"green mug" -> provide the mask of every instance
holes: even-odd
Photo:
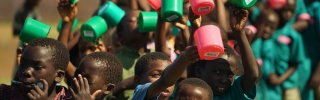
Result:
[[[125,15],[125,11],[118,7],[117,5],[110,1],[107,2],[102,6],[99,8],[98,15],[105,19],[108,24],[108,25],[113,26],[111,27],[117,26],[117,25]]]
[[[254,6],[257,1],[258,0],[228,0],[228,2],[229,2],[236,6],[247,9],[252,7],[253,6]]]
[[[78,18],[76,18],[73,23],[72,30],[73,34],[76,30],[77,28],[77,26],[79,22]],[[61,30],[62,24],[62,20],[61,18],[57,27],[58,32],[62,31]]]
[[[183,0],[162,0],[162,7],[161,11],[162,17],[163,20],[169,22],[176,22],[181,20],[183,13]]]
[[[73,4],[77,3],[78,0],[69,0],[70,3]]]
[[[151,32],[156,30],[157,24],[158,16],[157,12],[140,12],[138,19],[138,27],[140,32]]]
[[[106,31],[107,33],[108,26],[107,28],[107,24],[103,18],[99,16],[94,16],[81,26],[81,30],[80,28],[81,33],[81,37],[87,41],[95,43],[97,39],[101,37]]]
[[[20,36],[19,37],[21,41],[29,43],[27,42],[29,42],[34,39],[41,38],[46,38],[48,35],[51,28],[50,26],[43,23],[39,21],[35,20],[31,18],[27,18],[25,21],[25,22],[20,33]]]

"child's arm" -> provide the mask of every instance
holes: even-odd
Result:
[[[158,13],[158,18],[157,27],[155,35],[155,48],[157,52],[162,52],[168,55],[169,56],[171,55],[170,51],[167,45],[166,39],[167,25],[167,24],[169,24],[161,19],[161,14],[159,10]]]
[[[248,11],[244,9],[236,8],[237,9],[231,8],[230,11],[230,24],[232,29],[234,33],[236,33],[240,51],[242,62],[243,63],[244,75],[242,76],[241,83],[242,88],[245,93],[246,93],[250,92],[251,88],[255,85],[255,83],[258,79],[261,73],[260,72],[258,66],[251,48],[246,36],[245,32],[243,30],[247,21],[248,17]]]
[[[147,2],[145,1],[147,0],[137,0],[138,4],[138,7],[143,11],[150,11],[151,9]]]
[[[191,23],[190,35],[189,42],[188,44],[191,45],[196,45],[195,43],[194,36],[194,32],[201,26],[201,22],[202,20],[201,16],[197,15],[194,14],[190,6],[189,8],[189,12],[188,16],[189,20]]]
[[[274,73],[271,73],[269,79],[270,83],[273,85],[280,85],[281,84],[291,76],[297,69],[297,65],[293,65],[295,66],[289,66],[289,67],[285,73],[280,76],[278,76]]]
[[[182,48],[185,48],[188,44],[188,43],[190,36],[189,29],[187,23],[187,19],[184,17],[182,17],[181,21],[180,21],[176,23],[173,24],[182,31],[181,32],[181,33],[183,45],[184,47]]]
[[[217,20],[220,25],[221,25],[224,30],[227,30],[228,29],[227,18],[226,11],[223,0],[215,0],[217,4],[217,13],[218,15],[217,16],[218,20]]]
[[[116,85],[114,89],[112,94],[114,95],[112,96],[117,96],[125,90],[129,90],[127,89],[132,90],[135,88],[134,79],[134,77],[133,76],[131,77],[126,79],[117,84]]]
[[[196,46],[190,46],[185,49],[184,53],[171,64],[165,69],[161,76],[158,80],[151,84],[146,95],[145,99],[150,99],[157,96],[162,92],[164,91],[169,87],[175,84],[189,64],[197,61],[198,56],[198,52]]]
[[[308,87],[309,86],[310,88],[314,88],[314,89],[318,87],[320,84],[320,76],[319,78],[320,74],[320,61],[319,59],[318,64],[316,70],[317,71],[314,71],[310,79]]]
[[[68,43],[68,47],[67,45],[68,50],[70,50],[78,43],[80,38],[81,38],[80,31],[81,30],[77,30],[75,33],[74,39],[73,37]]]
[[[308,27],[308,21],[306,20],[299,20],[292,25],[292,26],[296,31],[300,32],[304,30]]]
[[[78,7],[77,9],[77,3],[74,5],[63,5],[63,3],[59,3],[58,8],[59,13],[62,19],[63,19],[62,26],[59,37],[58,38],[59,42],[60,41],[67,47],[70,34],[72,34],[72,28],[73,22],[76,16],[78,11],[77,12]]]

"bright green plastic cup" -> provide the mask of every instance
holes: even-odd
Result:
[[[77,3],[78,0],[69,0],[70,3],[73,4]]]
[[[176,22],[181,20],[183,12],[183,0],[162,0],[162,11],[161,9],[162,18],[164,21],[171,22]]]
[[[103,18],[99,16],[94,16],[81,26],[81,34],[82,38],[83,38],[87,41],[95,43],[95,41],[99,38],[106,32],[108,27],[107,28],[107,24]]]
[[[76,31],[77,27],[77,26],[79,22],[78,18],[77,17],[74,21],[72,28],[72,32],[74,33]],[[62,20],[61,18],[57,27],[57,31],[60,32],[61,30],[62,24]]]
[[[98,15],[105,19],[108,24],[109,25],[113,27],[118,25],[117,24],[121,21],[121,19],[124,17],[125,13],[123,10],[116,5],[110,1],[106,2],[103,6],[102,5],[99,9]]]
[[[236,6],[247,9],[252,7],[253,6],[254,6],[257,1],[258,0],[228,0],[229,2]]]
[[[29,42],[34,39],[41,38],[46,38],[48,35],[51,28],[50,26],[38,21],[31,18],[27,18],[20,33],[20,36],[19,37],[21,41],[29,43],[27,42]]]
[[[157,12],[140,12],[138,19],[138,27],[140,32],[151,32],[156,30],[157,24],[158,16]]]

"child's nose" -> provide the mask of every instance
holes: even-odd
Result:
[[[23,72],[23,76],[26,77],[31,77],[31,75],[33,68],[31,67],[27,67]]]

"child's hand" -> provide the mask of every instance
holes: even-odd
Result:
[[[40,79],[40,80],[43,85],[43,89],[40,89],[39,86],[33,86],[33,89],[31,90],[30,91],[27,95],[30,100],[48,100],[48,84],[46,80],[42,79]]]
[[[90,92],[90,88],[88,82],[89,81],[85,78],[83,78],[79,73],[78,78],[79,79],[78,81],[75,77],[73,80],[75,87],[71,88],[70,89],[73,99],[74,100],[95,100],[96,96],[103,91],[99,90],[95,91],[91,96]],[[75,88],[75,92],[74,90]]]
[[[104,44],[101,40],[101,38],[97,39],[99,40],[96,40],[97,45],[96,46],[95,52],[107,52],[106,46]]]
[[[197,61],[198,61],[199,55],[198,56],[198,51],[196,46],[188,46],[181,55],[181,57],[184,57],[185,61],[190,62],[188,63],[193,63]]]
[[[319,76],[320,73],[316,73],[313,75],[312,76],[309,81],[308,86],[310,88],[315,88],[319,86],[320,84],[320,76],[319,78],[320,74]]]
[[[271,85],[279,85],[283,83],[283,80],[278,76],[274,73],[271,73],[269,79]]]
[[[17,54],[17,61],[18,67],[20,64],[20,60],[23,53],[23,48],[22,47],[18,47],[16,52]],[[28,45],[28,43],[24,43],[24,47],[27,47]]]
[[[183,18],[178,22],[176,22],[172,25],[174,25],[181,30],[185,30],[188,26],[187,23],[187,19],[185,17],[181,17]]]
[[[63,20],[63,21],[68,22],[69,22],[75,19],[77,15],[78,11],[78,6],[77,8],[78,3],[74,4],[67,4],[63,2],[59,2],[58,5],[58,7],[57,8],[60,15]]]
[[[236,8],[230,7],[230,25],[233,31],[236,31],[241,32],[244,28],[247,22],[249,13],[248,10],[240,8]]]
[[[189,12],[188,16],[189,20],[190,21],[192,26],[200,27],[201,26],[201,22],[202,20],[201,16],[197,15],[194,14],[190,6],[189,8]]]

